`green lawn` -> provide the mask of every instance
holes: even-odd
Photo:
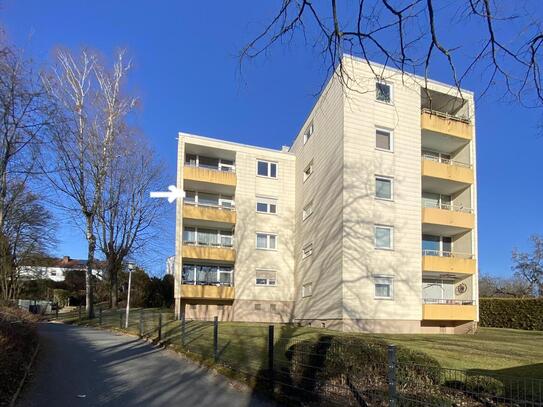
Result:
[[[478,333],[467,335],[447,335],[441,334],[427,335],[369,335],[415,350],[424,352],[434,357],[446,368],[467,370],[471,369],[484,370],[507,375],[543,378],[543,331],[527,331],[491,328],[480,328]],[[266,364],[266,355],[268,325],[262,324],[220,322],[219,327],[219,356],[222,363],[238,370],[253,372]],[[186,324],[185,351],[189,351],[193,357],[211,363],[213,358],[213,322],[191,321]],[[172,312],[153,309],[144,309],[144,335],[156,340],[158,332],[158,312],[162,314],[163,325],[162,332],[162,341],[180,350],[181,346],[180,323],[174,320]],[[284,356],[285,350],[297,340],[316,338],[319,334],[334,335],[348,335],[331,330],[312,328],[303,328],[281,325],[276,325],[275,330],[277,363],[286,363]],[[103,328],[119,329],[119,314],[108,310],[103,312]],[[139,310],[132,310],[128,331],[134,334],[139,334]],[[59,317],[66,322],[78,323],[78,317],[76,313]],[[97,326],[99,322],[97,318],[91,321],[84,320],[80,323]]]

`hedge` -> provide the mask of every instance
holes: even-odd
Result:
[[[517,298],[483,298],[479,300],[480,320],[480,326],[485,327],[506,328],[528,330],[543,330],[543,299],[527,298],[523,299]]]

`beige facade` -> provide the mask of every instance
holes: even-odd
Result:
[[[176,311],[190,318],[220,318],[237,321],[286,322],[350,331],[389,332],[466,332],[472,330],[478,319],[476,205],[475,128],[473,94],[430,81],[426,90],[422,81],[376,65],[381,76],[377,78],[365,62],[346,56],[344,60],[351,82],[345,85],[332,78],[290,147],[275,151],[181,133],[179,139],[178,187],[186,191],[185,200],[177,203],[176,276]]]

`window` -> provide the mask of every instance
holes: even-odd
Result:
[[[312,255],[313,251],[313,244],[311,243],[309,243],[305,245],[302,250],[302,258],[304,259]]]
[[[256,248],[258,249],[269,250],[276,250],[277,248],[277,235],[273,234],[263,233],[257,233],[256,236]]]
[[[307,283],[302,286],[302,297],[308,297],[312,295],[312,283]]]
[[[377,130],[376,128],[376,148],[380,150],[388,151],[392,151],[392,132],[388,130],[378,128]]]
[[[392,178],[377,176],[375,178],[375,197],[380,199],[393,200],[393,182]]]
[[[422,234],[422,250],[424,256],[445,256],[447,257],[452,255],[452,239],[451,237]]]
[[[270,270],[258,270],[257,268],[256,273],[256,280],[255,282],[257,286],[276,286],[277,284],[276,273],[277,275],[276,271]]]
[[[391,103],[392,101],[392,89],[391,85],[381,82],[376,82],[376,100],[379,101],[387,103]]]
[[[196,304],[191,304],[190,307],[192,310],[196,310],[197,306]]]
[[[270,304],[270,310],[271,312],[275,312],[277,309],[276,304]]]
[[[375,247],[378,249],[393,249],[393,228],[389,226],[375,226]]]
[[[311,121],[309,125],[307,127],[304,132],[304,143],[305,145],[312,135],[314,130],[313,122]]]
[[[277,201],[278,200],[270,198],[258,197],[255,199],[257,200],[256,207],[256,211],[260,213],[276,214],[277,212]]]
[[[312,215],[313,211],[312,202],[310,202],[303,208],[303,212],[302,214],[303,220],[305,220],[310,216]]]
[[[182,284],[199,285],[210,285],[233,286],[233,269],[231,266],[213,265],[183,264],[182,269]]]
[[[257,163],[257,174],[260,176],[272,178],[277,178],[277,163],[270,162],[266,161],[258,160]]]
[[[375,292],[375,298],[382,299],[393,299],[393,277],[374,276]]]
[[[262,308],[261,304],[254,304],[254,309],[258,311],[260,311]]]
[[[313,159],[307,166],[304,170],[303,177],[303,182],[304,182],[310,177],[313,172]]]

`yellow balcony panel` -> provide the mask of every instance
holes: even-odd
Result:
[[[183,170],[183,177],[185,181],[199,182],[216,184],[228,186],[235,187],[237,182],[236,173],[229,171],[222,171],[199,167],[185,166]]]
[[[473,213],[435,208],[422,208],[422,223],[447,226],[448,227],[464,229],[473,229],[475,222],[474,214]]]
[[[472,168],[458,165],[442,163],[435,161],[424,159],[423,158],[421,172],[423,177],[428,177],[437,178],[464,184],[474,184],[474,173]]]
[[[443,256],[422,256],[422,272],[456,273],[467,274],[471,275],[476,272],[476,263],[475,259]]]
[[[211,299],[219,300],[233,300],[235,297],[235,291],[234,287],[222,286],[200,285],[195,285],[181,284],[181,299],[200,299],[213,300]]]
[[[431,113],[427,111],[423,111],[421,114],[421,129],[450,135],[467,140],[472,140],[473,130],[473,126],[467,122],[442,115],[438,113]]]
[[[218,208],[214,207],[206,206],[199,206],[187,204],[183,204],[183,218],[189,219],[206,221],[217,222],[228,224],[236,224],[236,212],[232,210]]]
[[[476,319],[476,305],[463,305],[441,304],[423,304],[423,320],[434,320],[457,321],[472,321]]]
[[[182,255],[184,259],[202,260],[211,260],[225,262],[235,262],[236,257],[236,253],[234,249],[230,248],[215,247],[205,246],[201,246],[183,245],[182,251]]]

